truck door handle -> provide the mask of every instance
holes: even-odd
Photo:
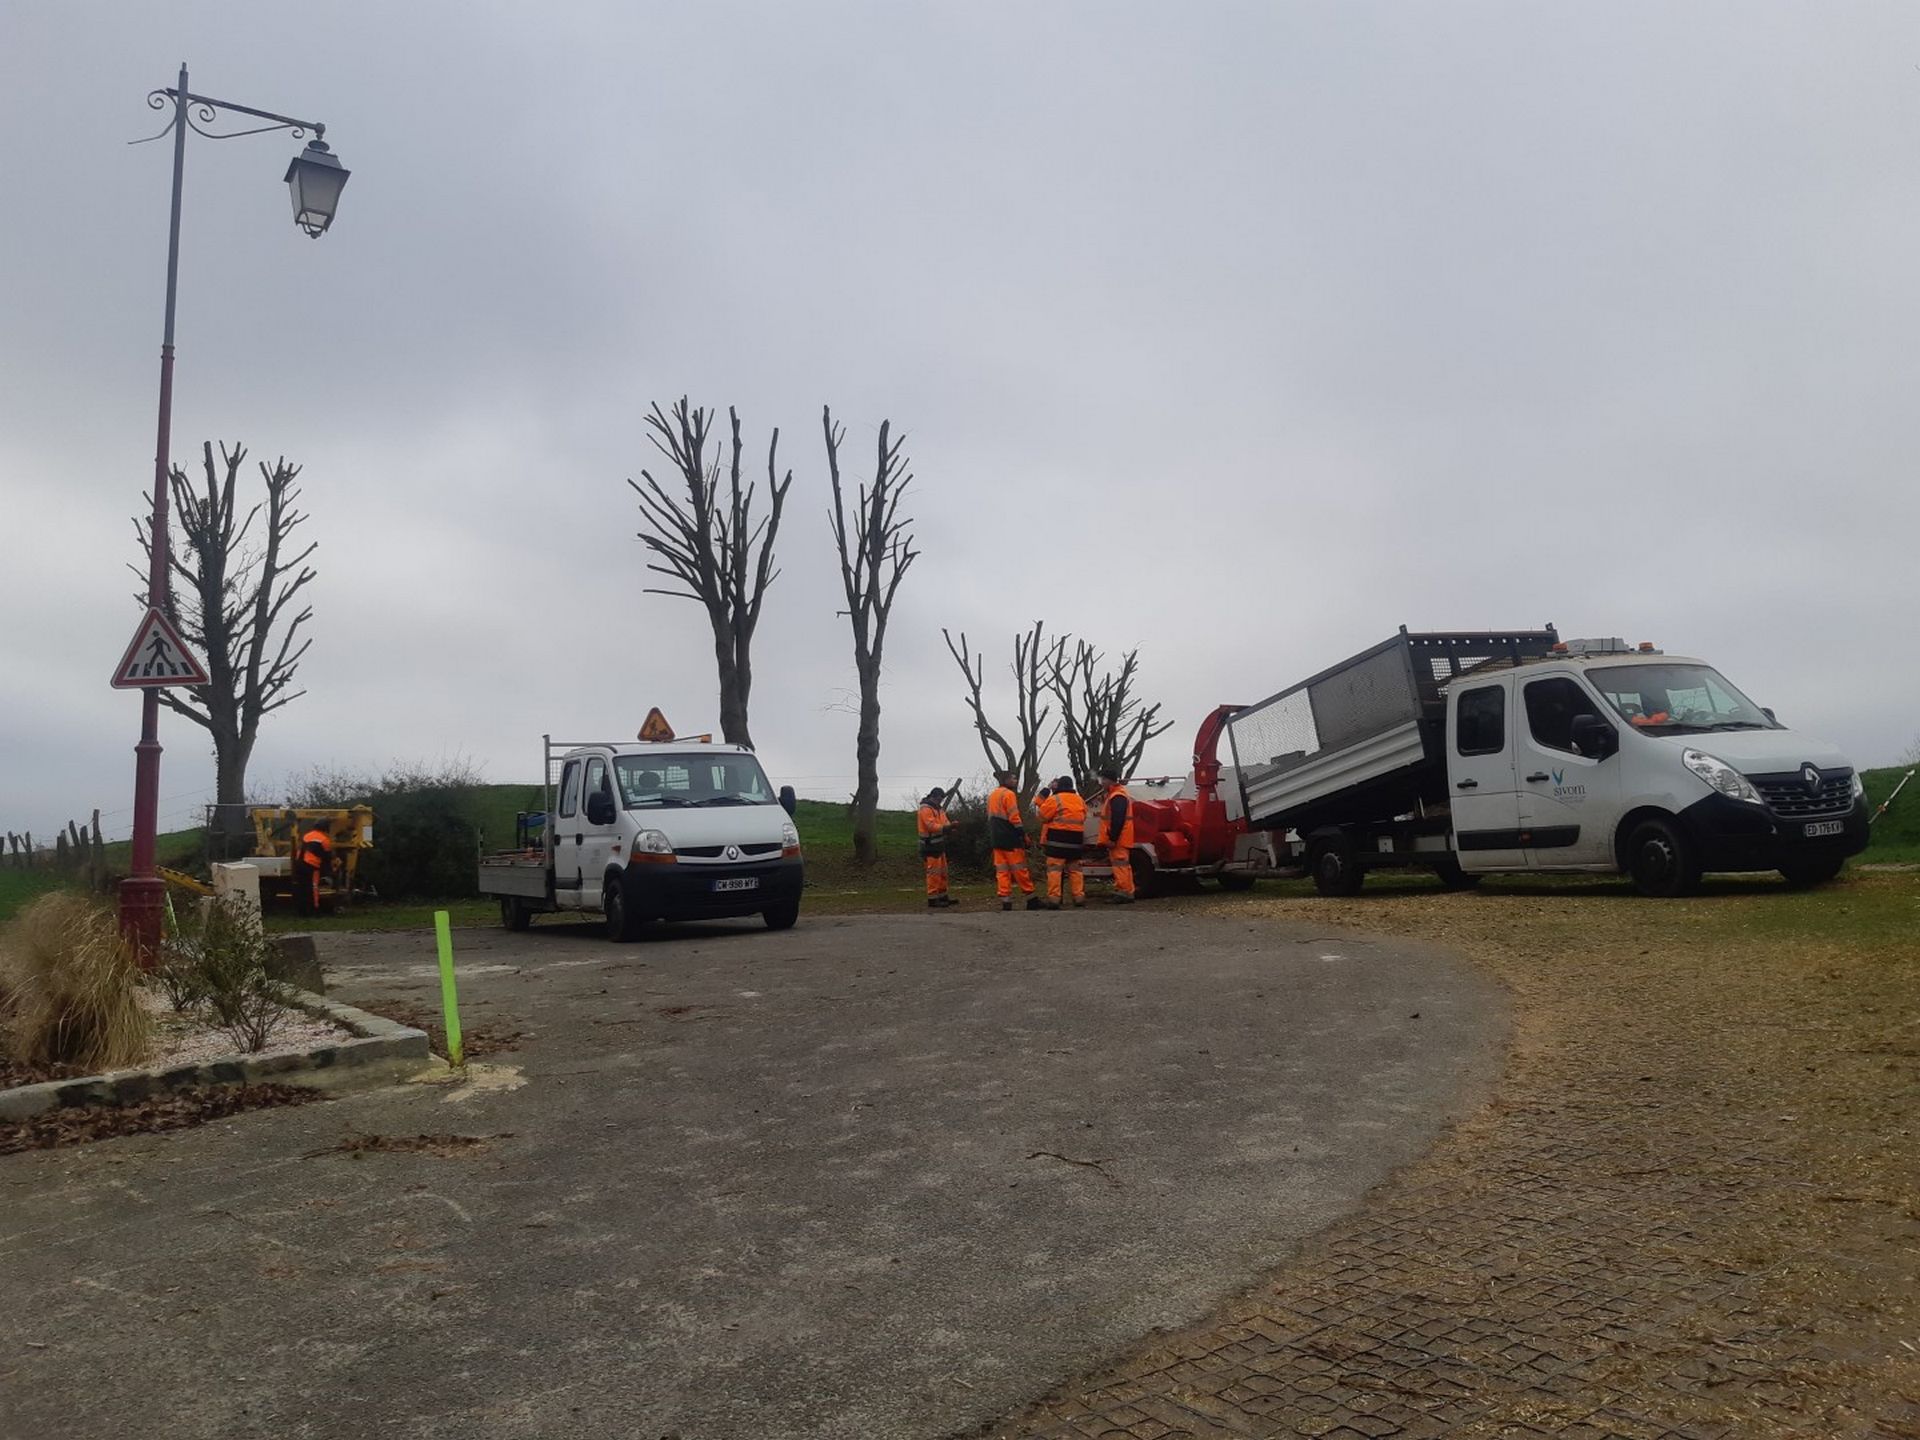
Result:
[[[1530,782],[1543,782],[1547,781],[1551,778],[1549,772],[1536,772],[1525,776],[1526,780]]]
[[[1465,779],[1457,783],[1456,788],[1461,789],[1478,788],[1478,781],[1473,779]]]

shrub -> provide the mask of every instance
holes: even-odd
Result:
[[[951,823],[948,832],[948,857],[950,869],[969,876],[992,875],[992,856],[985,794],[963,792],[949,802],[947,808]]]
[[[260,1052],[286,1018],[290,989],[270,974],[274,950],[253,909],[233,897],[219,897],[209,903],[204,926],[197,932],[174,937],[159,971],[160,982],[176,1009],[202,1009],[242,1052]]]
[[[150,1021],[138,998],[138,968],[111,909],[77,893],[55,891],[31,903],[0,935],[0,1007],[4,1007],[3,1041],[10,1058],[23,1065],[67,1065],[91,1072],[131,1066],[144,1057],[150,1045]]]

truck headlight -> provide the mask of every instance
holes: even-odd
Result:
[[[801,854],[801,841],[797,829],[791,821],[783,822],[782,841],[782,858],[793,858]]]
[[[632,843],[630,855],[631,863],[674,863],[676,859],[671,841],[665,833],[657,829],[643,829],[636,834]]]
[[[1865,802],[1865,787],[1860,773],[1856,770],[1852,775],[1850,788],[1852,798],[1855,803]]]
[[[1717,757],[1689,748],[1683,751],[1683,764],[1712,788],[1729,798],[1758,805],[1765,805],[1761,795],[1746,777]]]

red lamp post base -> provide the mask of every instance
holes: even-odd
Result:
[[[122,880],[119,889],[119,917],[121,933],[134,948],[136,960],[141,970],[152,970],[158,962],[163,939],[166,898],[166,881],[157,876],[131,876]]]

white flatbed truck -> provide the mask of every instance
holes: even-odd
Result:
[[[498,897],[503,925],[522,931],[538,913],[572,911],[601,917],[610,940],[631,941],[648,920],[682,921],[760,915],[771,929],[789,929],[799,919],[805,867],[791,786],[774,792],[756,756],[743,747],[702,740],[561,743],[544,736],[546,811],[519,817],[515,848],[480,856],[479,893]]]

